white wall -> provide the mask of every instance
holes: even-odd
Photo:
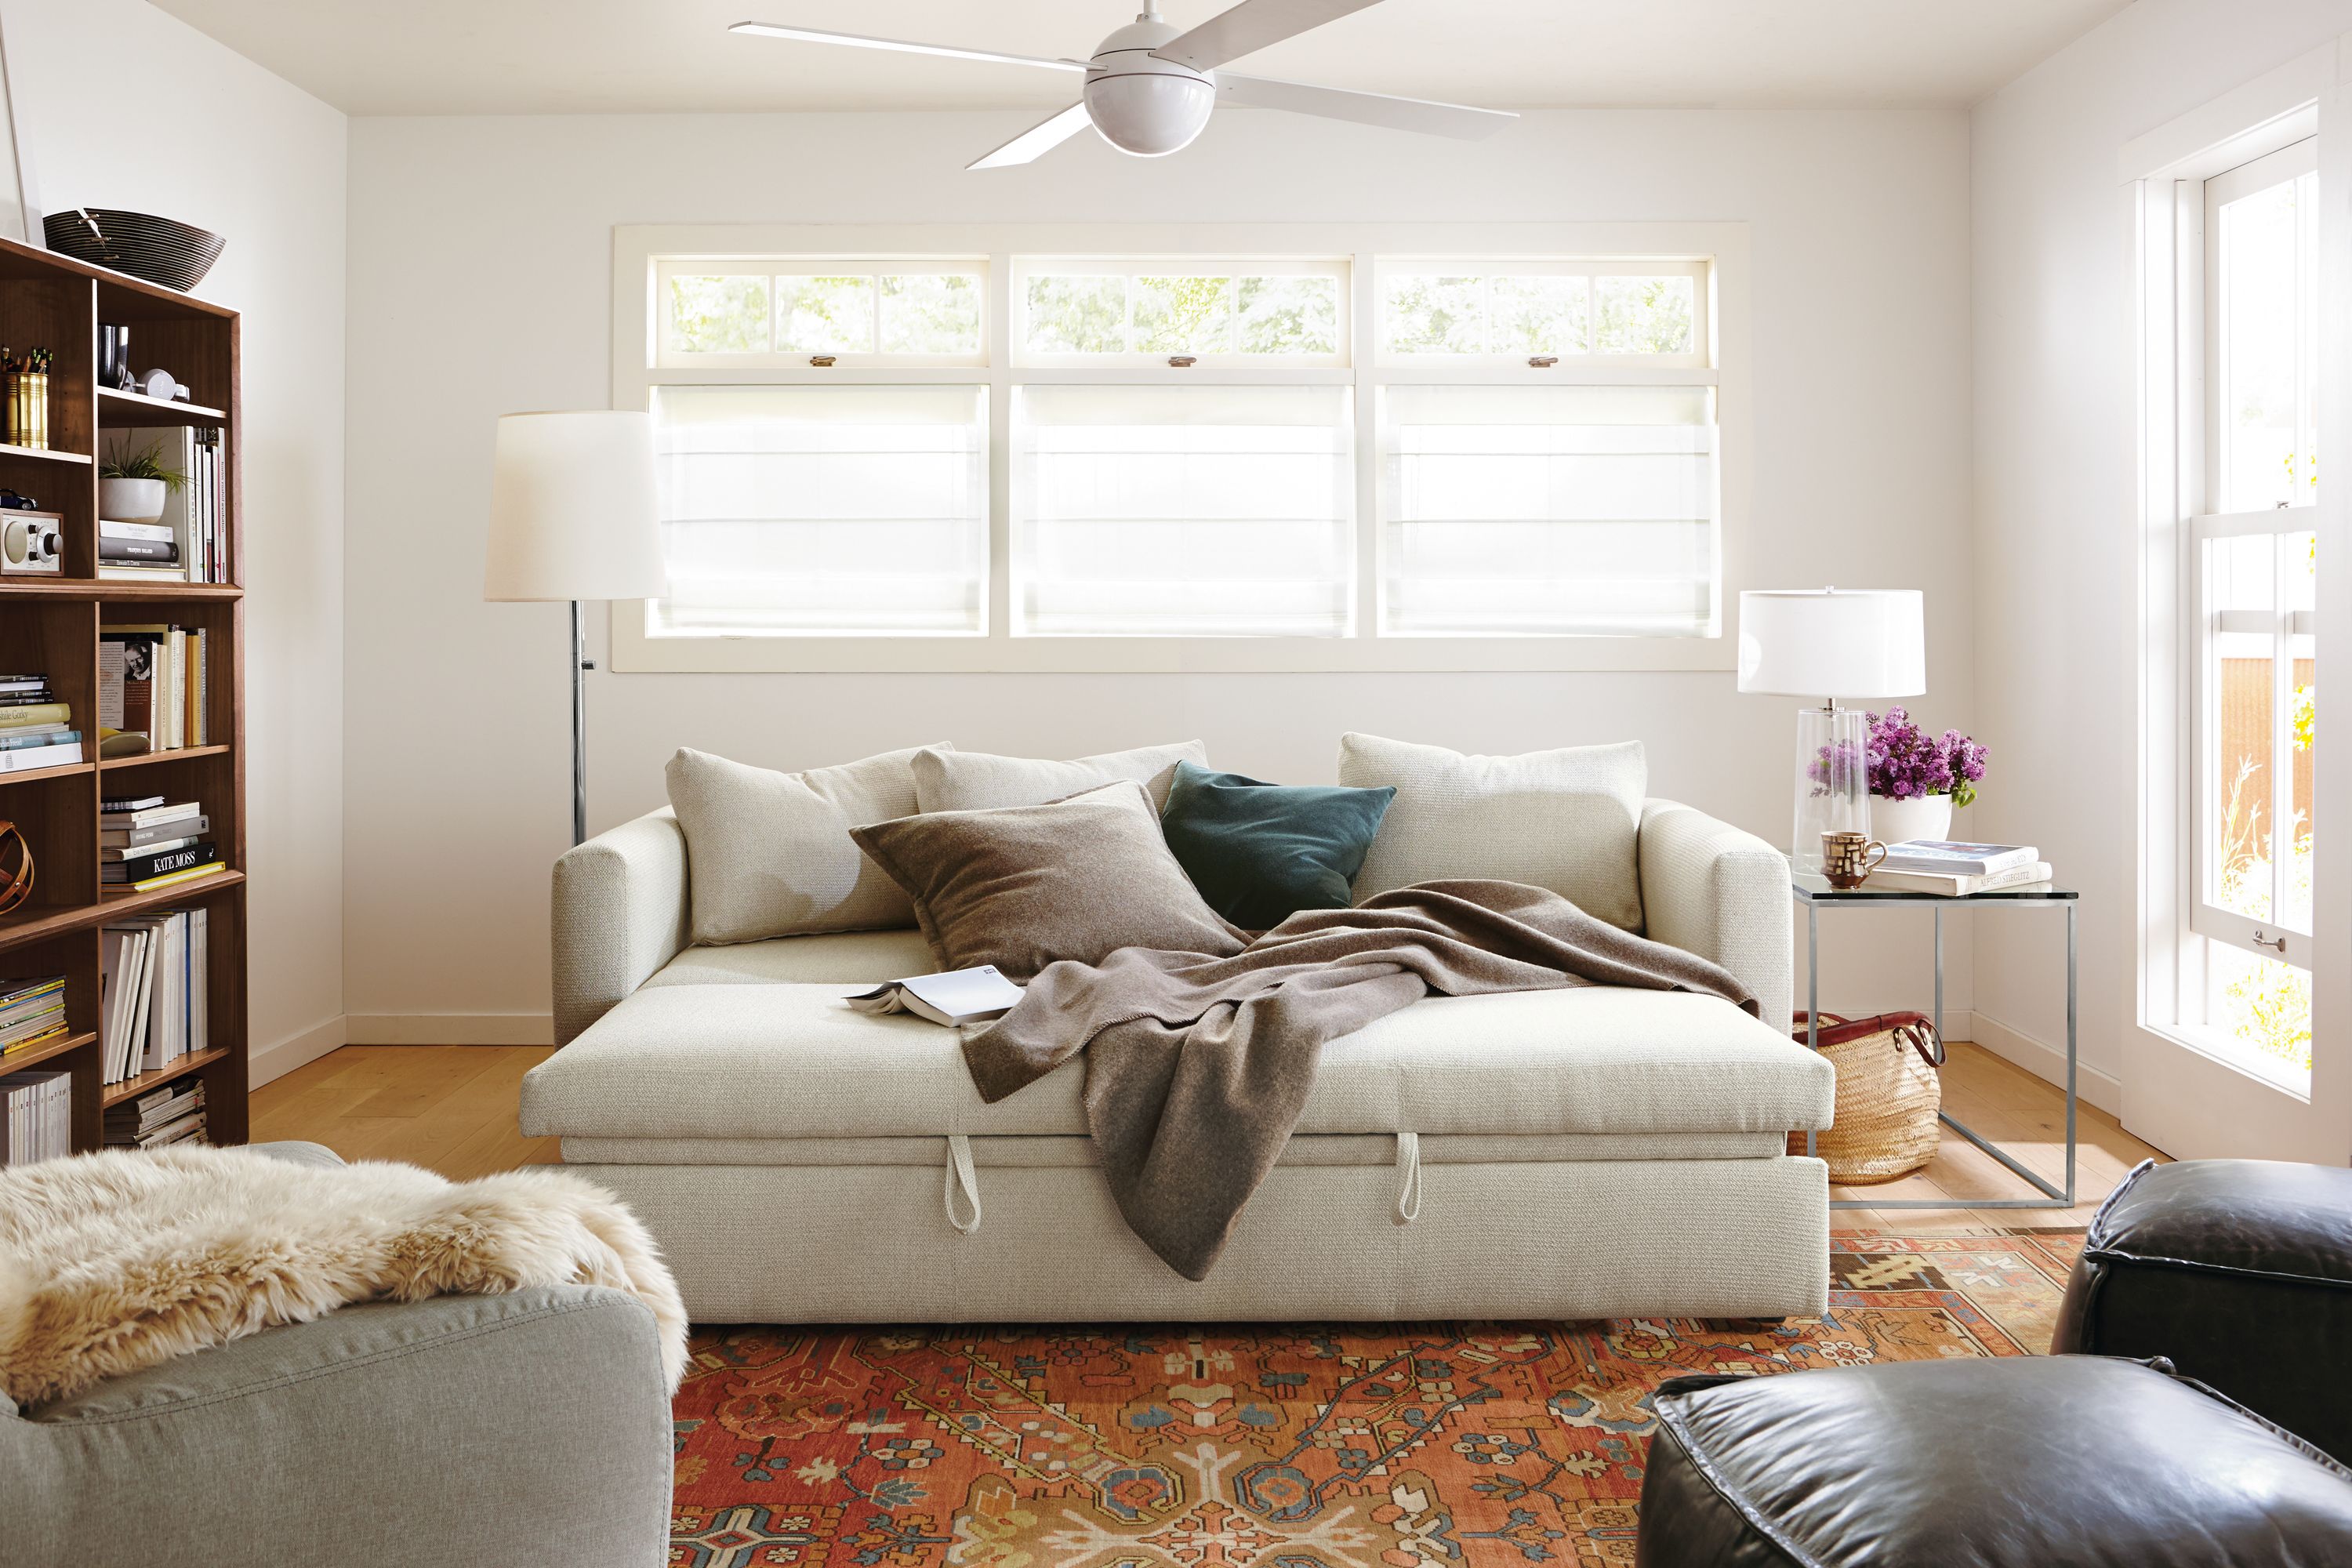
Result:
[[[2135,447],[2137,399],[2131,226],[2119,161],[2125,143],[2352,27],[2352,4],[2345,0],[2142,0],[1980,104],[1972,114],[1975,300],[1977,718],[1998,770],[1977,826],[1992,837],[2034,842],[2084,893],[2082,1051],[2093,1090],[2112,1098],[2135,1003],[2134,814],[2137,689]],[[1978,932],[1974,1000],[1985,1037],[2046,1070],[2055,1064],[2030,1042],[2063,1046],[2063,982],[2045,929],[2022,914],[1985,920]]]
[[[1750,226],[1755,401],[1754,530],[1760,583],[1928,587],[1932,695],[1920,705],[1939,724],[1971,721],[1967,118],[1956,112],[1751,113],[1612,111],[1540,114],[1477,147],[1230,110],[1181,158],[1129,161],[1087,139],[1028,170],[982,177],[959,166],[1021,125],[1021,114],[358,120],[352,123],[346,797],[354,880],[346,917],[346,975],[353,1038],[545,1038],[547,868],[568,837],[565,609],[478,601],[493,416],[512,409],[607,405],[611,226],[627,222],[1745,220]],[[1789,826],[1794,701],[1737,697],[1729,675],[591,677],[591,831],[661,804],[663,761],[683,743],[781,768],[821,764],[935,738],[971,747],[1053,756],[1200,735],[1218,764],[1283,781],[1328,781],[1339,732],[1349,727],[1486,752],[1639,737],[1649,743],[1654,785],[1781,841]],[[1925,926],[1848,915],[1825,959],[1829,1004],[1856,1010],[1916,1003],[1926,988]],[[1954,959],[1954,1006],[1968,1006],[1965,932]]]
[[[343,460],[346,117],[142,0],[11,0],[5,14],[11,75],[24,100],[22,121],[45,206],[112,205],[168,215],[226,235],[229,243],[196,293],[243,311],[244,526],[246,530],[250,1040],[257,1081],[340,1042],[343,949]]]

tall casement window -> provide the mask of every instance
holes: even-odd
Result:
[[[2317,531],[2318,182],[2315,139],[2307,139],[2203,181],[2205,375],[2204,510],[2193,518],[2188,561],[2191,778],[2187,857],[2192,890],[2183,951],[2183,1021],[2252,1068],[2301,1089],[2311,1078],[2311,949],[2314,901]]]
[[[2133,1015],[2121,1032],[2120,1103],[2125,1126],[2176,1157],[2242,1156],[2343,1163],[2352,1152],[2352,931],[2343,830],[2352,802],[2331,715],[2343,693],[2322,667],[2352,626],[2352,595],[2336,543],[2343,538],[2345,453],[2352,449],[2352,215],[2342,199],[2352,180],[2352,58],[2332,42],[2142,136],[2123,149],[2137,237],[2140,585],[2137,896],[2126,913],[2137,949]]]
[[[1202,230],[1200,247],[1138,247],[1123,229],[903,231],[868,252],[681,244],[728,231],[621,230],[616,252],[615,402],[656,416],[669,595],[615,613],[614,664],[624,669],[1728,668],[1725,604],[1737,587],[1738,550],[1725,453],[1738,447],[1737,226],[1684,226],[1579,249],[1570,231]]]

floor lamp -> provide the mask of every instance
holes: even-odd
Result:
[[[643,412],[582,411],[503,415],[498,423],[484,598],[493,602],[570,602],[572,730],[572,842],[585,837],[585,774],[584,644],[582,601],[660,597],[667,588],[658,540],[658,513],[651,417]]]

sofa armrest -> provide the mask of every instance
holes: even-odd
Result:
[[[1652,798],[1644,803],[1639,835],[1640,879],[1647,935],[1717,963],[1743,981],[1758,997],[1761,1020],[1780,1030],[1789,1027],[1793,1004],[1793,931],[1790,872],[1786,857],[1760,838],[1677,803]]]
[[[180,1568],[318,1562],[343,1568],[411,1568],[420,1563],[560,1563],[592,1568],[640,1568],[662,1562],[668,1532],[674,1439],[657,1326],[644,1303],[613,1289],[562,1285],[405,1303],[366,1303],[182,1356],[0,1424],[0,1563],[101,1567],[167,1562]]]
[[[555,1044],[567,1044],[690,943],[688,871],[684,835],[672,811],[667,807],[612,828],[565,853],[554,866],[552,905],[553,1008]]]

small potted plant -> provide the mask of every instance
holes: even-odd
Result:
[[[139,451],[103,459],[100,466],[100,516],[110,521],[152,523],[162,517],[170,493],[186,484],[186,476],[163,463],[160,440]]]
[[[1927,735],[1902,707],[1894,707],[1884,715],[1869,714],[1867,765],[1873,837],[1890,845],[1910,840],[1949,838],[1952,811],[1973,802],[1986,766],[1987,748],[1953,729],[1936,736]]]

